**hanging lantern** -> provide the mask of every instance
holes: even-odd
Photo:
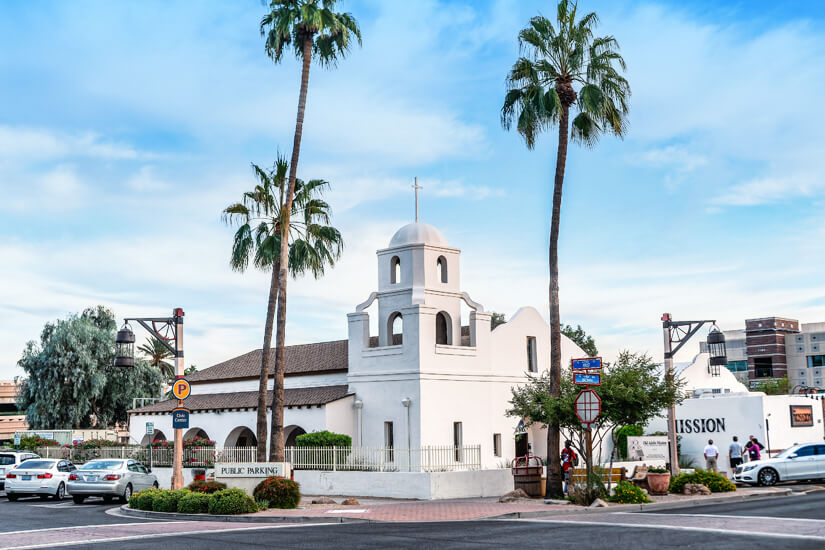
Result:
[[[709,355],[708,369],[712,376],[720,376],[719,368],[727,366],[727,362],[725,338],[722,332],[714,324],[709,333],[707,339],[707,348]]]
[[[116,344],[114,365],[117,367],[134,367],[134,352],[135,336],[129,324],[125,323],[123,327],[117,332],[116,339]]]

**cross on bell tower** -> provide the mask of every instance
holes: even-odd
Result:
[[[417,177],[416,175],[414,185],[412,186],[415,191],[415,222],[418,223],[419,221],[419,198],[418,193],[419,189],[423,189],[423,186],[419,186],[417,181]]]

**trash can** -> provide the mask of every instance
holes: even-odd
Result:
[[[543,466],[541,458],[531,455],[514,458],[511,464],[511,471],[514,478],[514,489],[522,489],[531,497],[543,497],[542,475],[543,471]]]

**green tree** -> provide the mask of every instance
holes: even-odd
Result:
[[[278,277],[281,265],[281,239],[285,205],[287,162],[280,156],[268,171],[252,164],[258,183],[252,191],[244,193],[241,202],[230,205],[222,212],[225,223],[237,226],[231,251],[230,264],[233,269],[242,272],[246,270],[250,262],[258,269],[271,272],[259,380],[259,393],[257,415],[257,455],[261,461],[266,454],[267,432],[267,386],[271,362],[271,343],[274,318],[279,296]],[[316,278],[323,275],[326,265],[333,266],[343,250],[343,240],[339,231],[330,225],[330,206],[318,197],[329,187],[327,181],[316,179],[305,183],[299,179],[295,182],[295,195],[290,207],[295,218],[289,226],[289,269],[294,278],[310,271]],[[283,370],[279,385],[283,385]]]
[[[535,16],[519,34],[519,44],[523,55],[516,61],[507,77],[507,90],[501,112],[501,122],[506,130],[514,124],[529,149],[533,149],[540,133],[558,124],[558,139],[549,241],[549,304],[551,331],[551,377],[554,382],[553,395],[559,395],[561,372],[561,340],[558,273],[558,243],[562,192],[569,139],[588,147],[594,146],[602,132],[621,137],[625,134],[630,90],[628,82],[617,69],[625,70],[625,63],[618,51],[618,43],[613,36],[594,37],[593,32],[598,22],[597,14],[589,13],[577,20],[577,3],[561,0],[557,7],[556,24],[543,16]],[[549,472],[546,492],[551,498],[562,495],[561,473],[559,457],[559,426],[551,425],[548,431],[548,458]],[[570,122],[570,110],[577,109],[575,117]]]
[[[684,381],[678,379],[672,386],[660,374],[660,367],[646,354],[622,351],[616,361],[604,369],[600,386],[595,390],[601,399],[602,412],[592,426],[594,436],[594,448],[600,448],[605,435],[610,434],[613,444],[612,462],[617,445],[617,430],[623,426],[634,425],[644,426],[651,420],[664,414],[669,406],[681,402],[684,398]],[[579,442],[578,451],[588,462],[593,460],[582,447],[582,425],[575,412],[575,400],[582,387],[574,384],[571,371],[565,369],[558,387],[554,382],[550,373],[546,371],[537,376],[529,376],[529,383],[512,389],[511,408],[505,412],[509,416],[524,419],[526,426],[536,423],[544,427],[557,425],[564,438]],[[557,396],[553,390],[555,386],[560,388]]]
[[[780,379],[773,379],[757,382],[748,389],[753,392],[762,392],[768,395],[786,395],[790,393],[790,385],[787,376]]]
[[[113,366],[115,334],[117,326],[112,312],[102,306],[85,310],[82,314],[46,324],[41,334],[39,344],[33,341],[28,343],[18,364],[26,373],[27,378],[23,383],[17,398],[19,408],[25,411],[30,429],[61,429],[107,427],[127,422],[127,410],[132,408],[132,399],[136,397],[160,397],[163,379],[159,370],[140,358],[136,360],[134,368],[117,368]]]
[[[505,314],[496,312],[492,312],[491,319],[491,330],[496,328],[498,326],[506,323]]]
[[[302,63],[301,81],[291,160],[289,164],[289,175],[281,223],[281,248],[279,257],[283,259],[279,268],[275,376],[273,396],[270,461],[280,462],[284,460],[283,406],[284,400],[283,378],[284,374],[284,353],[287,295],[287,273],[290,260],[287,250],[293,200],[295,191],[310,68],[313,59],[323,67],[333,67],[346,56],[354,39],[361,45],[361,33],[357,22],[351,14],[334,12],[336,0],[271,0],[269,13],[262,18],[260,30],[265,39],[266,52],[275,63],[279,63],[290,48]]]
[[[592,336],[587,335],[579,324],[575,330],[571,325],[564,325],[561,329],[561,333],[568,337],[570,339],[590,357],[594,357],[598,356],[598,350]]]
[[[170,352],[157,338],[150,337],[146,342],[138,347],[139,351],[144,354],[150,365],[158,369],[166,381],[174,379],[175,375],[175,368],[173,364],[164,360],[172,355]]]

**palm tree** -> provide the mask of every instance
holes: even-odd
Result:
[[[529,149],[533,149],[539,133],[558,124],[558,142],[549,245],[549,304],[551,327],[551,374],[553,396],[559,396],[561,371],[561,342],[558,273],[558,241],[563,180],[569,138],[587,147],[593,147],[602,133],[623,137],[627,127],[628,100],[630,95],[629,84],[617,69],[625,70],[625,63],[618,51],[618,42],[611,36],[593,38],[593,32],[598,23],[597,14],[590,13],[576,20],[577,3],[561,0],[558,4],[556,24],[542,16],[532,17],[529,25],[519,32],[519,43],[522,55],[514,64],[507,78],[507,89],[501,113],[502,126],[508,130],[514,122]],[[546,492],[555,498],[562,494],[559,441],[560,435],[558,424],[548,427],[547,462],[550,466]],[[574,106],[577,112],[571,123],[570,111]]]
[[[225,223],[238,226],[233,242],[230,263],[234,270],[242,272],[246,270],[251,260],[255,267],[271,273],[261,364],[257,416],[257,455],[262,462],[266,453],[267,431],[267,385],[271,361],[271,345],[273,322],[279,295],[278,280],[281,267],[281,233],[284,218],[287,162],[280,156],[270,170],[265,170],[257,165],[252,165],[258,183],[252,191],[244,193],[242,201],[229,206],[222,212]],[[290,223],[288,261],[291,274],[296,277],[309,271],[317,278],[323,275],[325,267],[334,265],[343,250],[343,241],[339,231],[328,225],[330,219],[329,204],[317,197],[329,186],[325,180],[312,180],[306,183],[299,179],[295,183],[295,194],[291,209],[297,221]]]
[[[279,266],[275,377],[270,452],[270,461],[280,462],[284,460],[283,415],[284,390],[283,386],[287,283],[287,271],[290,260],[287,254],[287,236],[290,231],[290,217],[294,195],[306,102],[310,65],[313,58],[323,67],[334,67],[348,52],[353,38],[361,45],[361,33],[357,22],[351,14],[333,12],[337,0],[271,0],[269,13],[262,18],[260,30],[265,39],[265,50],[276,64],[291,47],[295,54],[302,62],[302,73],[293,146],[281,225],[282,236],[280,257],[285,259]]]
[[[172,355],[168,349],[155,337],[147,339],[146,343],[139,346],[138,350],[144,354],[151,365],[160,371],[165,381],[173,380],[175,373],[175,366],[164,360]]]

